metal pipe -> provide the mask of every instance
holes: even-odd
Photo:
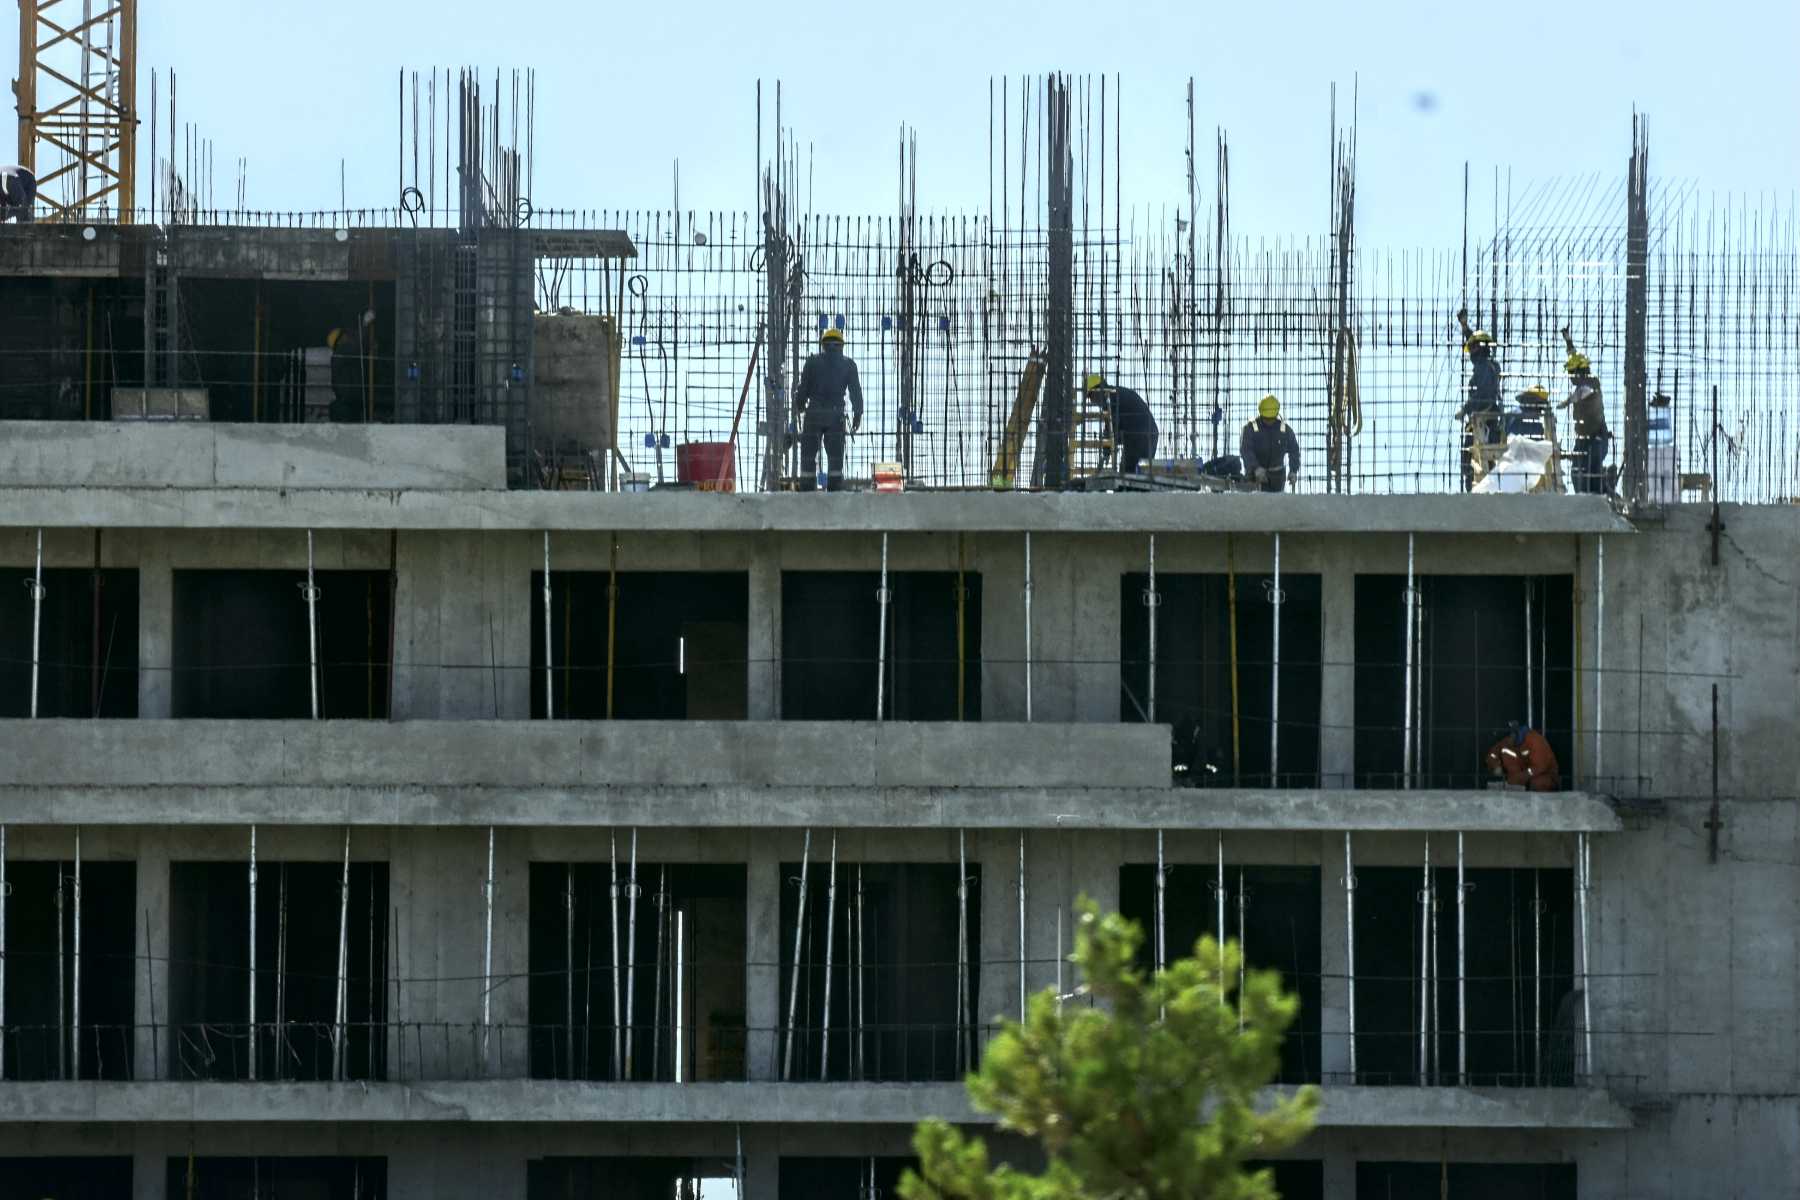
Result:
[[[1247,893],[1245,885],[1244,869],[1240,864],[1236,903],[1238,923],[1239,962],[1238,967],[1237,998],[1239,1033],[1244,1030],[1244,996],[1247,966],[1246,947],[1246,923]]]
[[[73,909],[72,935],[73,949],[71,996],[71,1035],[72,1078],[79,1079],[81,1071],[81,956],[82,930],[82,863],[80,826],[75,826],[74,833]]]
[[[876,707],[876,721],[884,719],[885,705],[887,630],[890,596],[888,584],[888,559],[889,537],[885,531],[882,535],[880,582],[877,595],[879,612],[878,645],[878,665]]]
[[[1415,535],[1409,532],[1407,547],[1407,573],[1403,608],[1405,625],[1403,747],[1403,785],[1407,790],[1413,787],[1413,740],[1414,698],[1413,693],[1415,586]]]
[[[573,961],[574,907],[573,863],[568,861],[565,865],[565,889],[563,898],[565,910],[565,999],[566,1061],[569,1078],[574,1078],[574,1041],[575,1037],[573,995],[574,966]]]
[[[545,719],[554,719],[553,690],[554,670],[550,534],[547,528],[543,533],[543,578],[542,597],[544,621],[545,674],[544,679]]]
[[[782,1077],[784,1081],[791,1077],[800,980],[801,958],[807,894],[807,879],[810,851],[810,828],[805,831],[800,871],[794,944],[790,974],[790,989],[783,1057]]]
[[[835,907],[837,852],[837,833],[834,829],[831,843],[827,893],[827,925],[825,939],[824,985],[822,1012],[820,1077],[822,1082],[828,1078],[829,1062],[829,1041],[832,982],[833,948],[835,937]]]
[[[285,1027],[285,971],[287,940],[287,871],[285,862],[279,865],[278,926],[274,1023],[276,1039],[273,1077],[280,1078],[285,1069],[285,1057],[283,1052],[286,1046]]]
[[[1419,1019],[1419,1083],[1422,1087],[1428,1083],[1430,1010],[1429,1006],[1431,874],[1430,861],[1430,835],[1426,832],[1424,843],[1424,864],[1420,894],[1421,916]]]
[[[248,1079],[253,1081],[257,1080],[257,1049],[258,1045],[256,1015],[257,958],[256,954],[258,865],[257,858],[257,828],[253,823],[250,827],[248,883],[249,902],[248,973],[248,1024],[250,1041],[248,1055]]]
[[[316,606],[319,593],[315,578],[315,561],[314,530],[308,529],[307,534],[307,574],[303,594],[307,605],[309,654],[309,676],[312,719],[317,720],[320,716],[319,676],[317,622]]]
[[[1596,789],[1604,788],[1603,768],[1604,699],[1606,691],[1604,671],[1605,560],[1604,549],[1604,537],[1596,535],[1596,613],[1594,686],[1595,690],[1594,721],[1594,764],[1592,776]]]
[[[1352,834],[1347,829],[1344,834],[1344,884],[1346,896],[1346,909],[1347,959],[1346,963],[1348,1014],[1348,1039],[1350,1082],[1354,1085],[1357,1080],[1355,935],[1355,919],[1354,898],[1356,887],[1352,850]]]
[[[855,1076],[860,1079],[866,1072],[866,979],[864,975],[866,959],[866,934],[864,926],[864,903],[862,873],[862,865],[859,861],[856,868],[856,908],[855,929],[856,951],[853,967],[856,991],[856,1065]]]
[[[1026,842],[1025,833],[1022,829],[1019,834],[1018,853],[1018,924],[1019,956],[1018,973],[1020,1020],[1025,1020],[1027,1014],[1026,927],[1025,919],[1026,903]],[[1061,945],[1059,936],[1057,951],[1059,978],[1058,990],[1060,995],[1060,981]]]
[[[1580,904],[1581,938],[1582,1021],[1583,1025],[1583,1059],[1586,1074],[1591,1078],[1594,1068],[1592,1051],[1589,923],[1589,907],[1588,894],[1591,887],[1591,844],[1587,833],[1581,831],[1578,835],[1578,897]]]
[[[666,956],[665,935],[668,926],[669,912],[667,902],[667,866],[659,866],[659,888],[656,901],[656,941],[653,970],[652,1071],[653,1078],[660,1067],[660,1058],[664,964]]]
[[[1466,902],[1467,888],[1465,872],[1464,833],[1457,831],[1457,958],[1458,1081],[1460,1085],[1467,1086],[1466,954]]]
[[[29,704],[30,717],[34,719],[38,716],[40,657],[41,609],[44,590],[42,579],[43,567],[43,532],[40,527],[36,533],[36,549],[34,575],[30,585],[33,608],[32,623],[31,682]]]
[[[1155,922],[1154,943],[1155,969],[1159,974],[1166,966],[1166,870],[1164,830],[1158,829],[1156,837],[1156,848],[1157,858],[1155,880]]]
[[[1278,531],[1274,536],[1273,563],[1273,586],[1269,598],[1273,606],[1272,623],[1270,766],[1270,787],[1279,787],[1278,755],[1279,717],[1279,682],[1281,619],[1281,607],[1285,600],[1281,585],[1281,539]]]
[[[958,829],[959,851],[957,885],[956,889],[958,908],[956,1003],[956,1039],[959,1070],[967,1060],[966,1056],[968,1033],[965,1020],[968,1009],[968,951],[967,928],[968,919],[967,892],[966,831]]]
[[[1143,602],[1147,611],[1148,639],[1148,672],[1146,714],[1148,723],[1155,723],[1156,715],[1157,627],[1157,618],[1160,598],[1156,588],[1155,535],[1151,534],[1149,538],[1148,569],[1148,585],[1143,594]]]
[[[62,870],[62,864],[59,859],[56,865],[56,899],[55,903],[57,939],[57,1027],[58,1031],[57,1058],[58,1079],[66,1079],[68,1074],[66,1012],[67,1014],[65,923],[65,877]]]
[[[607,658],[606,679],[606,716],[610,721],[614,716],[614,686],[616,662],[617,602],[618,598],[617,569],[618,547],[616,532],[610,536],[609,557]]]
[[[638,883],[638,830],[634,827],[631,832],[629,856],[629,876],[626,895],[627,909],[625,1004],[625,1042],[624,1075],[628,1081],[634,1077],[635,1028],[634,1024],[635,1002],[636,930],[637,902],[641,890]]]
[[[488,829],[486,867],[483,889],[485,911],[482,1004],[482,1064],[485,1072],[489,1061],[489,1044],[491,1025],[491,999],[493,988],[493,947],[495,830],[491,824]]]
[[[1224,996],[1224,984],[1223,951],[1226,939],[1224,926],[1226,894],[1223,845],[1223,834],[1221,830],[1217,835],[1217,853],[1215,886],[1216,914],[1215,930],[1217,943],[1221,954],[1218,986],[1222,1003]]]
[[[344,849],[340,888],[340,922],[337,967],[335,1017],[332,1042],[334,1078],[341,1080],[346,1076],[343,1046],[347,1013],[347,952],[350,852],[350,830],[346,826],[344,838]]]
[[[1532,593],[1534,580],[1528,577],[1524,582],[1524,616],[1525,622],[1524,639],[1525,651],[1526,723],[1528,727],[1535,728],[1533,696],[1532,613]]]
[[[622,983],[619,937],[619,908],[620,890],[617,858],[616,829],[611,834],[610,859],[610,908],[611,966],[613,1001],[613,1042],[612,1075],[615,1080],[620,1079],[620,1069],[623,1062]]]
[[[1025,719],[1028,724],[1033,718],[1033,663],[1032,618],[1033,582],[1031,549],[1031,535],[1028,530],[1024,535],[1024,657],[1025,679]]]
[[[1534,1083],[1541,1085],[1542,1055],[1542,994],[1541,971],[1542,902],[1540,891],[1540,872],[1538,868],[1533,868],[1533,973],[1533,1067]]]
[[[1434,1084],[1441,1080],[1441,1005],[1439,939],[1439,907],[1434,873],[1430,881],[1429,893],[1430,939],[1430,969],[1432,1032],[1430,1045],[1431,1055],[1431,1077]]]
[[[6,826],[0,823],[0,1081],[5,1078],[5,974],[7,946],[6,941],[6,911],[10,890],[5,878],[6,854]]]
[[[682,1012],[685,958],[685,913],[677,907],[675,914],[675,946],[673,991],[672,995],[674,1082],[683,1082],[684,1038],[684,1028]]]

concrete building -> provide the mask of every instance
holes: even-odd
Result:
[[[757,1197],[891,1193],[916,1120],[935,1113],[978,1123],[957,1080],[1001,1014],[1069,976],[1070,908],[1081,893],[1152,923],[1159,854],[1171,951],[1221,924],[1303,996],[1283,1081],[1325,1084],[1319,1129],[1280,1166],[1286,1196],[1427,1196],[1786,1196],[1800,1172],[1800,1037],[1796,1034],[1800,513],[1790,508],[1676,508],[1628,522],[1599,498],[933,494],[820,496],[508,491],[503,428],[19,422],[0,441],[0,807],[5,869],[0,1195],[245,1195],[255,1183],[322,1197],[667,1196],[682,1177]],[[1489,791],[1480,759],[1497,726],[1530,713],[1561,757],[1562,791]]]

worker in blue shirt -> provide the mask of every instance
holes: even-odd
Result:
[[[1464,338],[1463,349],[1471,361],[1467,400],[1454,417],[1459,422],[1466,422],[1463,438],[1461,460],[1464,491],[1470,490],[1473,480],[1472,448],[1477,444],[1488,445],[1500,442],[1502,407],[1500,392],[1500,371],[1494,356],[1494,338],[1488,332],[1470,328],[1466,309],[1459,309],[1457,316]]]

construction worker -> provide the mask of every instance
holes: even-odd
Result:
[[[1560,789],[1560,774],[1558,762],[1543,734],[1519,721],[1511,721],[1506,731],[1485,754],[1485,764],[1493,775],[1504,779],[1507,785],[1534,791],[1555,791]]]
[[[1578,351],[1566,326],[1561,331],[1568,354],[1565,367],[1571,386],[1570,396],[1555,407],[1561,409],[1572,408],[1575,421],[1575,439],[1571,474],[1573,490],[1578,493],[1607,494],[1611,491],[1606,464],[1612,437],[1607,425],[1599,380],[1592,375],[1590,359]]]
[[[1296,436],[1291,429],[1280,417],[1280,404],[1273,394],[1264,396],[1258,405],[1258,416],[1243,427],[1240,442],[1240,455],[1244,472],[1247,478],[1259,484],[1261,491],[1276,493],[1285,491],[1290,473],[1297,478],[1300,466],[1300,450]]]
[[[844,335],[840,328],[827,328],[821,334],[819,351],[806,359],[795,395],[795,419],[801,430],[801,473],[798,487],[803,491],[815,491],[819,449],[822,443],[828,459],[828,491],[843,491],[843,469],[846,432],[844,406],[846,391],[852,404],[852,418],[847,432],[859,431],[863,413],[863,399],[856,362],[844,354]]]
[[[329,409],[329,418],[332,423],[360,423],[365,415],[363,366],[355,335],[342,328],[334,328],[327,334],[326,343],[331,350],[330,371],[332,398]]]
[[[0,165],[0,224],[11,218],[20,224],[32,223],[34,216],[33,212],[37,186],[34,174],[27,168],[17,165]]]
[[[1474,475],[1473,455],[1475,444],[1488,445],[1501,441],[1500,422],[1502,410],[1499,367],[1494,357],[1494,338],[1485,331],[1472,329],[1468,321],[1466,309],[1458,309],[1457,318],[1463,334],[1463,351],[1471,360],[1467,400],[1454,417],[1459,422],[1466,422],[1463,435],[1461,460],[1464,491],[1472,488]]]
[[[1107,411],[1118,455],[1118,470],[1124,474],[1135,474],[1143,462],[1154,457],[1159,437],[1159,428],[1148,405],[1140,394],[1131,389],[1107,384],[1100,373],[1089,373],[1084,380],[1084,390],[1091,401],[1102,403]]]
[[[1506,426],[1509,435],[1522,435],[1536,438],[1547,437],[1554,426],[1550,413],[1549,392],[1542,384],[1536,384],[1517,394],[1518,413],[1508,415]]]

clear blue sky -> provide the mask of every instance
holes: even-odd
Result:
[[[1800,4],[1792,0],[1721,0],[1703,5],[1535,0],[1464,7],[1442,3],[1312,4],[1096,3],[848,5],[614,4],[567,0],[311,0],[141,0],[141,103],[148,103],[148,68],[179,70],[182,119],[216,143],[215,191],[225,200],[239,155],[248,157],[251,207],[335,208],[340,157],[347,159],[351,206],[391,206],[396,192],[396,70],[405,65],[533,66],[538,70],[536,204],[558,208],[668,205],[672,160],[681,159],[684,208],[748,208],[754,171],[754,81],[783,79],[790,126],[814,149],[816,209],[851,213],[892,211],[896,129],[905,120],[919,131],[921,209],[975,212],[987,201],[989,76],[1061,69],[1123,76],[1125,203],[1147,209],[1184,203],[1185,80],[1195,76],[1204,195],[1211,196],[1211,130],[1225,126],[1233,147],[1233,220],[1240,233],[1317,234],[1327,222],[1327,87],[1361,77],[1359,224],[1365,243],[1449,245],[1460,230],[1462,162],[1472,162],[1475,229],[1487,228],[1494,167],[1511,168],[1514,190],[1557,175],[1622,176],[1633,103],[1651,116],[1653,174],[1722,193],[1773,194],[1784,207],[1800,184]],[[16,63],[16,21],[0,21],[0,53]]]

